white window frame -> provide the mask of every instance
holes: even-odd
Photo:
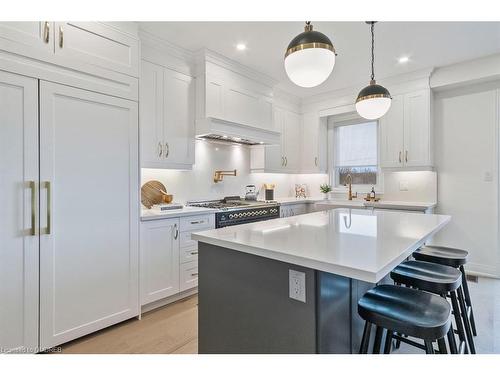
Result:
[[[362,118],[356,113],[349,113],[347,114],[337,115],[328,117],[328,129],[327,133],[328,141],[327,140],[329,184],[332,186],[332,191],[336,193],[342,193],[346,192],[348,188],[342,185],[338,185],[335,164],[335,128],[339,126],[353,125],[358,123],[367,122],[367,120]],[[380,149],[380,125],[379,121],[373,120],[377,122],[377,183],[374,187],[376,194],[383,194],[383,175],[380,163],[380,158],[381,154]],[[370,192],[373,185],[369,184],[365,185],[361,184],[352,184],[352,190],[353,194],[357,192],[362,195],[365,195]],[[358,196],[358,198],[362,198],[362,196]]]

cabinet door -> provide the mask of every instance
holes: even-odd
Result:
[[[273,110],[273,129],[281,132],[281,145],[276,145],[264,146],[265,158],[264,162],[265,166],[264,170],[274,171],[278,172],[284,170],[284,134],[283,136],[284,129],[285,113],[282,109],[275,107]]]
[[[229,121],[249,126],[257,127],[261,127],[262,114],[262,110],[264,106],[259,95],[250,91],[241,88],[231,87],[226,87],[225,92],[225,119]]]
[[[284,129],[282,135],[284,142],[285,170],[288,172],[297,172],[300,168],[300,122],[300,118],[298,114],[286,110],[285,117]]]
[[[404,155],[405,165],[409,167],[423,167],[432,165],[431,158],[430,135],[431,131],[430,126],[430,94],[429,90],[424,90],[405,95],[404,112],[405,112],[404,131]]]
[[[394,96],[391,107],[386,115],[379,120],[380,146],[380,161],[381,167],[389,168],[400,167],[404,166],[404,123],[405,119],[404,112],[404,98],[401,96]]]
[[[40,81],[40,178],[41,182],[40,217],[41,234],[40,241],[40,341],[41,347],[52,347],[138,315],[139,304],[138,285],[138,219],[139,215],[138,120],[137,103],[62,85]]]
[[[168,166],[173,168],[192,165],[194,162],[194,139],[195,135],[194,110],[194,84],[193,79],[189,76],[166,69],[164,71],[164,99],[163,103],[164,113],[164,152],[163,156]]]
[[[139,57],[139,44],[138,39],[98,22],[55,22],[55,54],[60,57],[65,57],[75,61],[89,64],[104,68],[135,77],[138,77]]]
[[[140,92],[140,121],[141,137],[140,141],[141,145],[141,163],[142,167],[157,168],[163,166],[164,158],[163,129],[163,67],[142,60],[141,67]]]
[[[141,304],[144,305],[175,294],[179,292],[179,219],[164,219],[141,223]]]
[[[0,224],[0,350],[10,352],[33,350],[38,347],[38,252],[39,248],[38,223],[38,87],[37,80],[0,71],[0,205],[1,209]]]
[[[53,28],[54,24],[51,22],[0,22],[0,49],[35,58],[43,59],[54,54]]]

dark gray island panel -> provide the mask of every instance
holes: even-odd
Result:
[[[200,354],[207,353],[316,353],[316,311],[314,270],[199,242],[199,342],[198,350]],[[289,298],[289,268],[306,273],[306,304]]]

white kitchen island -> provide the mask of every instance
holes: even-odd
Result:
[[[449,222],[450,216],[387,211],[372,211],[352,209],[336,209],[314,213],[194,233],[191,238],[199,241],[199,353],[356,353],[361,337],[361,322],[357,314],[357,301],[366,290],[383,281],[390,271]],[[289,297],[298,291],[299,299]]]

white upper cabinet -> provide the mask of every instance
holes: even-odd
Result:
[[[430,90],[426,89],[402,95],[394,96],[391,107],[387,114],[379,120],[380,132],[381,167],[386,168],[428,168],[432,167],[431,142],[431,124],[430,101],[431,101]]]
[[[34,22],[0,22],[0,49],[10,51],[35,58],[42,58],[52,55],[54,51],[53,22]]]
[[[121,73],[137,77],[139,69],[139,43],[138,39],[131,36],[116,29],[97,22],[56,22],[54,25],[55,54],[58,56],[112,70]]]
[[[326,173],[327,169],[327,148],[326,123],[322,120],[320,118],[317,112],[304,113],[302,117],[301,138],[301,173]]]
[[[194,162],[194,80],[190,76],[170,70],[161,66],[142,60],[140,87],[140,117],[141,139],[141,167],[156,168],[189,169]]]
[[[0,49],[10,52],[100,76],[107,76],[104,72],[111,71],[134,77],[139,77],[139,41],[137,36],[111,25],[99,22],[0,22]]]
[[[300,115],[286,109],[274,107],[274,111],[273,120],[275,129],[281,132],[281,141],[279,145],[272,145],[254,146],[251,151],[251,170],[257,172],[296,173],[300,172],[301,152],[301,143],[300,139],[301,133],[301,126]]]
[[[266,85],[228,68],[209,61],[203,61],[197,79],[199,80],[197,92],[197,120],[203,121],[208,118],[220,120],[238,124],[253,128],[272,130],[273,122],[273,99],[272,87]]]

